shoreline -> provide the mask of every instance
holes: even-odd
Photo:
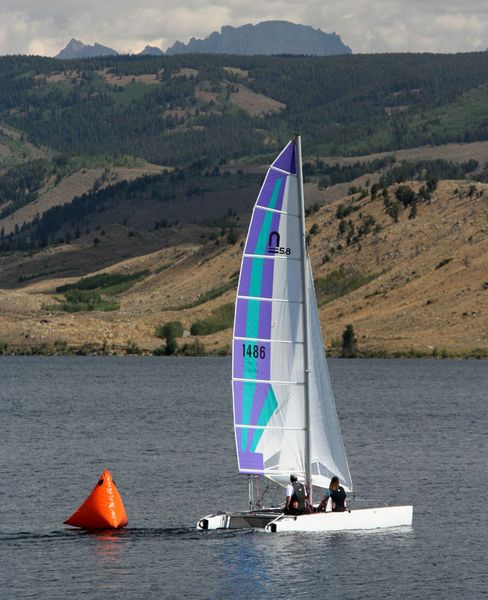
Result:
[[[128,351],[123,349],[108,351],[103,351],[102,349],[70,348],[65,351],[58,351],[48,348],[35,348],[28,347],[24,348],[0,350],[0,358],[5,357],[37,357],[41,356],[48,357],[74,356],[87,357],[136,357],[179,358],[199,357],[206,358],[214,358],[231,357],[231,352],[225,349],[221,349],[214,352],[186,353],[181,352],[169,355],[159,353],[146,350]],[[358,352],[349,356],[344,356],[340,352],[326,351],[327,358],[350,360],[348,359],[409,359],[450,360],[488,360],[488,350],[481,348],[477,348],[468,353],[460,353],[450,352],[444,349],[432,352],[423,352],[415,350],[389,352],[385,350]]]

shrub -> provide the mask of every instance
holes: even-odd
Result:
[[[338,205],[335,215],[337,220],[342,219],[346,217],[351,214],[354,210],[354,209],[352,205],[346,207],[345,205],[341,203],[341,204]]]
[[[413,189],[406,185],[402,185],[397,188],[395,193],[396,199],[400,202],[406,207],[411,206],[415,201],[416,195]]]
[[[397,202],[391,202],[387,196],[383,201],[385,213],[392,218],[394,223],[398,223],[399,219],[400,209],[400,204]]]
[[[381,188],[381,186],[379,183],[375,183],[371,186],[370,193],[372,200],[375,200],[377,195]]]
[[[319,227],[317,223],[314,223],[310,229],[309,232],[310,235],[316,235],[319,231]]]
[[[171,335],[168,335],[166,339],[165,351],[165,355],[169,355],[168,356],[176,354],[177,348],[178,350],[178,345],[175,337]]]
[[[77,355],[87,356],[94,353],[95,349],[94,345],[89,343],[85,343],[75,351]]]
[[[64,340],[59,340],[59,339],[54,341],[54,348],[56,353],[59,354],[64,354],[67,352],[68,346],[67,342]]]
[[[141,349],[140,348],[137,344],[137,343],[132,340],[129,340],[127,345],[125,349],[126,353],[130,355],[141,355],[142,353]]]
[[[69,289],[65,294],[65,302],[47,308],[69,312],[102,311],[109,311],[118,310],[119,306],[118,303],[112,300],[104,300],[98,292],[87,290],[83,290]]]
[[[451,258],[445,258],[439,262],[435,268],[436,270],[450,263],[453,259]]]
[[[349,324],[344,330],[342,336],[342,342],[341,353],[343,357],[348,357],[348,358],[356,356],[357,350],[357,339],[354,330],[353,325]]]
[[[182,337],[184,332],[184,328],[181,321],[171,321],[167,323],[156,328],[156,336],[162,339],[165,339],[169,337],[173,337],[175,338]]]
[[[138,281],[142,280],[150,274],[150,270],[141,270],[130,274],[114,273],[102,273],[92,276],[83,278],[76,282],[57,287],[55,292],[62,293],[72,290],[88,290],[103,289],[103,292],[111,295],[122,292],[128,289]]]
[[[185,343],[181,350],[181,353],[186,356],[197,356],[205,354],[205,348],[203,344],[197,339],[192,343]]]
[[[227,236],[227,242],[232,245],[236,243],[238,238],[237,239],[237,235],[235,232],[233,228],[231,228]]]
[[[0,355],[2,355],[6,354],[8,348],[8,344],[4,340],[0,338]]]
[[[216,332],[227,329],[232,326],[234,314],[234,303],[227,303],[218,308],[213,311],[211,316],[205,319],[199,320],[192,324],[190,331],[192,335],[209,335]]]
[[[360,236],[364,236],[369,234],[376,222],[375,218],[371,215],[367,214],[362,217],[362,218],[360,226],[358,230],[358,232]]]
[[[486,348],[476,348],[471,351],[470,356],[473,358],[480,359],[484,359],[488,358],[488,349]]]

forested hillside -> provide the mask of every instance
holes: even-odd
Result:
[[[417,54],[321,57],[257,57],[202,55],[152,57],[136,56],[67,61],[35,57],[5,57],[0,59],[0,120],[26,134],[29,140],[70,156],[87,153],[132,154],[160,164],[172,166],[187,164],[197,160],[212,161],[268,153],[275,150],[297,129],[302,133],[307,153],[338,154],[355,154],[413,146],[488,139],[488,59],[485,53],[444,55]]]

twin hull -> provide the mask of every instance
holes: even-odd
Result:
[[[309,532],[356,530],[365,530],[405,526],[411,526],[413,517],[413,506],[395,506],[391,507],[372,508],[332,513],[316,513],[308,515],[293,516],[281,514],[274,514],[270,512],[224,513],[209,515],[198,522],[197,529],[228,529],[261,528],[268,532],[282,532],[286,531]]]

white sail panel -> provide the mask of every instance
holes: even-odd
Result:
[[[343,487],[348,491],[352,491],[352,481],[348,465],[340,427],[337,415],[324,348],[310,262],[308,259],[307,275],[308,293],[309,345],[310,372],[309,379],[311,443],[311,471],[313,484],[322,488],[328,488],[332,476],[338,476]]]

